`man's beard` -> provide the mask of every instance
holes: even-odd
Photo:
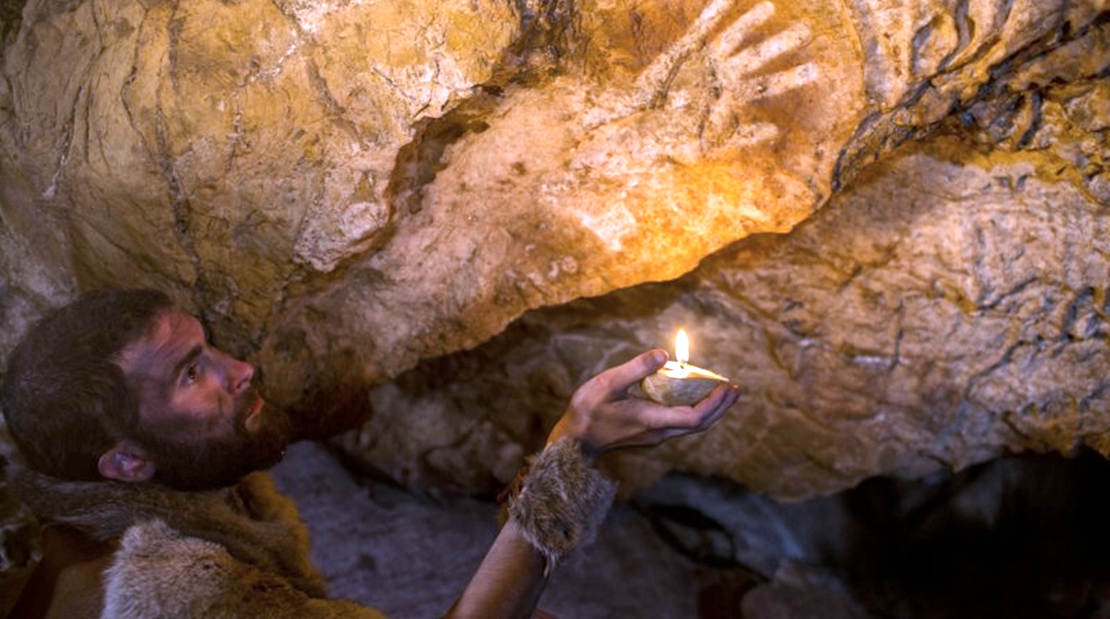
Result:
[[[246,429],[246,419],[259,394],[253,387],[236,397],[233,427],[222,436],[201,441],[173,441],[145,432],[135,439],[147,450],[148,455],[156,465],[153,480],[180,490],[202,490],[219,488],[233,485],[251,472],[270,468],[281,461],[292,435],[292,421],[284,411],[264,404],[257,420],[259,426],[253,432]]]

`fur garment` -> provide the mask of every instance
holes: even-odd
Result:
[[[617,484],[606,478],[587,463],[577,443],[570,438],[562,438],[550,444],[529,462],[527,472],[518,494],[510,499],[509,516],[532,545],[544,555],[548,572],[555,567],[562,558],[576,548],[592,541],[614,500]]]
[[[62,481],[21,467],[10,474],[13,488],[40,520],[70,525],[96,540],[120,539],[120,545],[104,575],[104,608],[101,617],[117,619],[270,617],[343,618],[383,618],[383,614],[350,602],[324,599],[326,591],[324,578],[309,561],[307,532],[292,501],[279,493],[266,473],[252,473],[236,486],[206,492],[181,492],[151,483],[136,484],[111,481],[89,482]]]

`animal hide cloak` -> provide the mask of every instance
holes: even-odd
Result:
[[[381,619],[384,614],[348,601],[326,599],[325,579],[309,561],[307,532],[292,501],[279,493],[266,473],[252,473],[236,486],[207,492],[180,492],[155,484],[134,484],[110,481],[76,482],[59,480],[24,468],[12,472],[12,485],[20,497],[41,520],[73,526],[96,540],[120,539],[120,544],[104,574],[104,619],[136,619],[187,618],[226,619],[246,617],[288,618]]]

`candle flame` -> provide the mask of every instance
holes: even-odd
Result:
[[[676,359],[680,365],[685,365],[689,360],[689,343],[687,335],[684,329],[680,329],[676,335],[675,346]]]

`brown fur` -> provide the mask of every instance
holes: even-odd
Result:
[[[616,491],[616,483],[604,477],[587,463],[574,440],[563,438],[549,445],[530,462],[528,472],[519,493],[511,502],[509,514],[529,542],[544,555],[549,571],[566,555],[576,548],[592,541],[613,502]]]
[[[237,619],[248,617],[263,617],[269,619],[378,619],[385,617],[377,611],[345,601],[311,598],[276,575],[235,560],[218,544],[195,537],[188,537],[170,528],[159,519],[130,527],[124,536],[115,560],[105,573],[105,603],[103,617],[122,619],[180,618]]]
[[[105,574],[104,617],[131,619],[161,617],[382,617],[381,613],[343,601],[325,600],[325,579],[309,562],[307,532],[292,502],[278,492],[267,474],[252,473],[237,486],[210,492],[180,492],[157,485],[113,482],[72,482],[59,480],[22,468],[12,475],[13,488],[41,519],[73,526],[95,539],[123,538]]]

